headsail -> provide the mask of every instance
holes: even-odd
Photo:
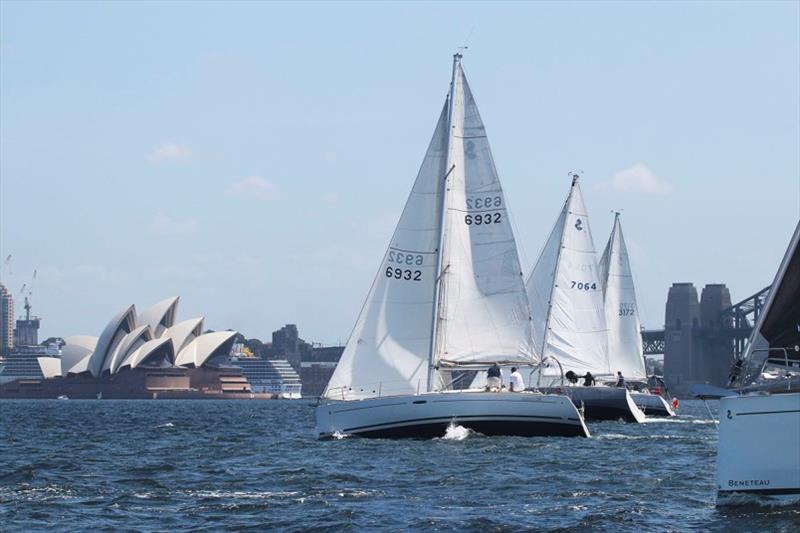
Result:
[[[633,279],[626,245],[622,232],[618,213],[616,212],[612,232],[601,258],[599,267],[605,298],[605,314],[608,331],[608,356],[612,372],[621,371],[626,379],[643,380],[647,378],[643,355],[643,349],[641,333],[641,326]]]
[[[747,362],[745,383],[758,378],[758,372],[767,357],[778,364],[788,359],[790,364],[800,362],[800,354],[795,347],[800,346],[800,222],[798,222],[786,252],[772,284],[771,289],[752,334],[745,357]]]
[[[535,346],[542,357],[553,356],[560,361],[564,371],[571,370],[580,374],[588,371],[596,376],[611,375],[611,370],[607,356],[607,334],[603,301],[603,294],[588,217],[577,177],[574,176],[569,195],[543,250],[526,283],[526,287],[534,318],[533,338]]]
[[[445,181],[448,137],[448,102],[446,102],[414,185],[359,317],[323,396],[335,399],[370,397],[380,394],[412,393],[427,390],[434,303],[435,271],[441,232],[441,205]]]
[[[451,133],[448,168],[452,168],[447,181],[442,259],[441,263],[442,281],[439,314],[436,360],[441,364],[484,363],[497,361],[534,362],[538,359],[531,344],[531,319],[517,247],[509,220],[506,201],[492,156],[484,125],[457,55],[452,90]]]

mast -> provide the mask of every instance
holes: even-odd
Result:
[[[442,260],[444,256],[446,213],[447,200],[449,193],[447,182],[453,169],[451,151],[453,132],[452,122],[454,103],[455,82],[458,67],[463,54],[457,53],[453,57],[453,62],[448,107],[448,126],[449,130],[447,138],[447,158],[445,166],[448,170],[444,177],[445,183],[444,191],[439,209],[440,221],[440,230],[438,252],[436,256],[435,272],[437,276],[435,286],[434,303],[431,328],[431,341],[429,353],[429,365],[427,391],[431,392],[433,388],[433,382],[436,371],[436,364],[437,354],[440,347],[440,334],[441,330],[439,313],[443,303],[444,293],[442,286],[447,265],[442,270]]]
[[[561,263],[561,257],[564,244],[564,235],[566,227],[567,217],[569,214],[573,192],[579,176],[577,173],[572,173],[572,182],[569,194],[565,203],[564,210],[566,210],[564,218],[564,225],[562,226],[558,251],[556,258],[556,267],[553,278],[553,283],[550,289],[550,294],[548,300],[548,310],[545,322],[545,328],[541,353],[542,360],[546,357],[546,347],[550,332],[550,322],[552,311],[552,302],[553,296],[558,279]]]

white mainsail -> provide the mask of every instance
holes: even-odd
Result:
[[[453,367],[463,363],[486,363],[495,361],[536,362],[536,357],[530,342],[531,322],[518,253],[510,225],[503,192],[496,172],[483,125],[460,63],[460,54],[455,56],[451,89],[419,173],[384,259],[342,356],[323,396],[333,399],[351,399],[434,390],[443,387],[440,373],[432,370],[440,365]]]
[[[619,213],[616,212],[612,232],[601,258],[599,267],[605,296],[605,314],[608,331],[608,355],[611,368],[614,372],[621,371],[626,379],[643,380],[647,378],[643,355],[643,349],[641,333],[641,326],[629,258],[619,219]]]
[[[531,319],[518,252],[510,222],[506,201],[492,156],[484,125],[460,63],[456,61],[452,92],[451,135],[448,169],[452,167],[447,183],[443,251],[441,265],[442,279],[437,342],[437,361],[443,364],[506,362],[532,363],[538,360],[531,344]]]
[[[526,287],[533,315],[533,340],[535,348],[542,357],[552,356],[559,360],[565,372],[571,370],[579,375],[589,371],[595,376],[610,375],[611,371],[607,355],[607,330],[605,322],[602,285],[598,271],[595,249],[590,230],[588,217],[577,177],[574,176],[569,195],[538,260],[526,283]],[[551,368],[544,373],[554,373],[557,369]]]

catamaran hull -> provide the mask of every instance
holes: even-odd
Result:
[[[633,400],[628,390],[622,387],[593,386],[589,387],[577,386],[543,388],[539,390],[548,393],[564,394],[569,397],[577,408],[582,408],[585,420],[595,421],[612,420],[616,421],[621,420],[634,423],[642,423],[646,417]]]
[[[661,396],[657,394],[644,393],[631,391],[630,395],[636,405],[646,416],[659,417],[672,417],[676,414],[667,401]]]
[[[348,401],[322,400],[316,409],[316,431],[319,439],[333,438],[339,435],[353,435],[376,438],[432,438],[444,436],[449,425],[454,423],[485,435],[589,437],[589,433],[580,414],[566,396],[524,393],[470,391],[458,392],[427,393]]]
[[[743,494],[782,499],[800,499],[800,393],[787,393],[783,394],[736,396],[721,398],[717,467],[718,503],[736,500],[727,498],[732,495]]]

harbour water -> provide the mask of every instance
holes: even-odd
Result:
[[[394,441],[350,438],[320,442],[313,437],[313,403],[304,401],[0,401],[0,531],[118,529],[146,531],[274,529],[291,530],[374,529],[540,531],[594,530],[601,531],[800,531],[800,506],[748,504],[717,508],[715,492],[716,427],[701,402],[683,402],[679,418],[638,425],[608,422],[590,424],[591,439],[482,437],[456,427],[444,439]]]

